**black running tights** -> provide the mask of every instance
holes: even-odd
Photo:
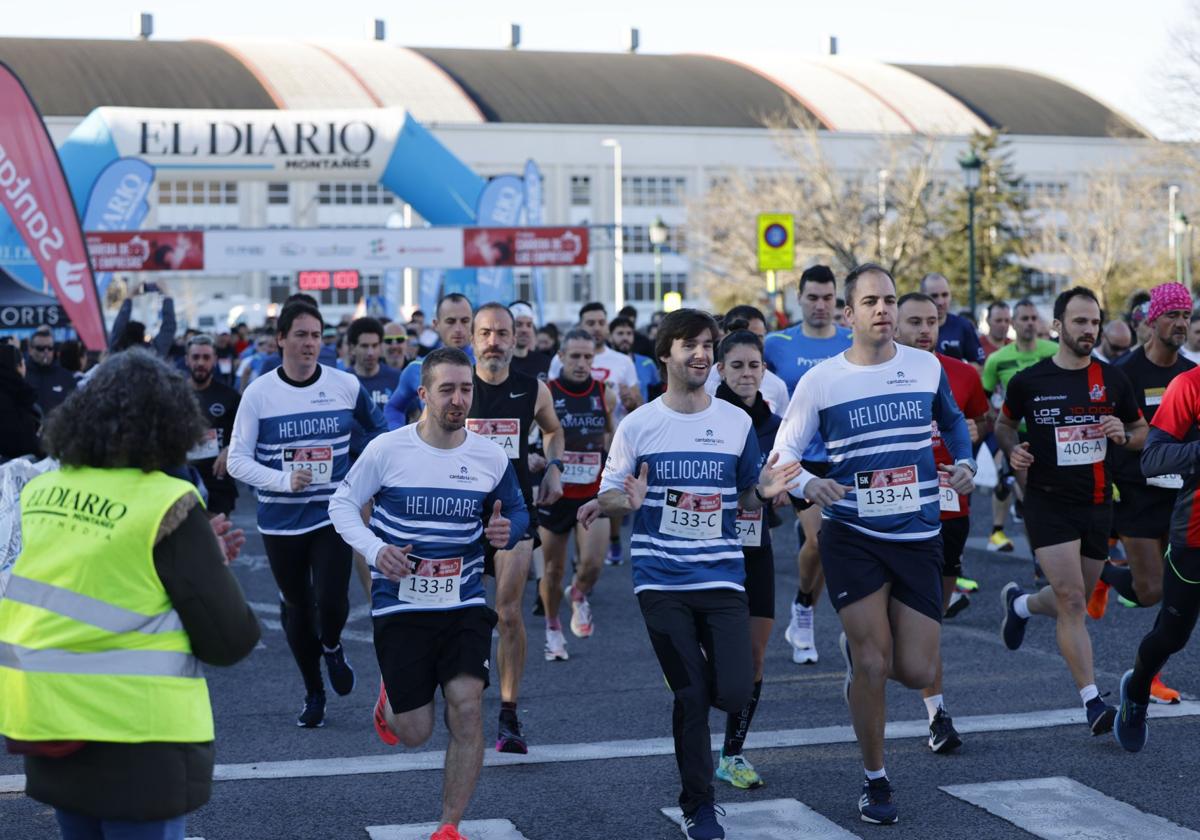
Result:
[[[1163,596],[1160,608],[1154,627],[1143,639],[1139,647],[1133,674],[1128,687],[1129,700],[1144,704],[1149,702],[1150,683],[1172,655],[1183,649],[1188,641],[1200,614],[1200,549],[1172,545],[1164,561]]]
[[[337,647],[349,613],[348,586],[352,569],[352,551],[330,524],[314,531],[297,535],[262,535],[271,570],[281,594],[281,619],[288,643],[303,678],[307,693],[324,690],[321,668],[322,644],[329,648]]]

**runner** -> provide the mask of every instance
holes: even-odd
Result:
[[[383,325],[376,318],[364,317],[352,321],[345,335],[352,355],[352,371],[380,412],[384,411],[398,386],[401,371],[381,362],[384,346],[385,334]],[[352,436],[350,450],[352,461],[364,449],[365,443],[363,431],[356,427]]]
[[[958,407],[966,419],[971,444],[990,433],[992,424],[988,402],[978,374],[971,365],[935,351],[938,315],[936,305],[931,298],[920,293],[909,293],[899,298],[896,340],[899,344],[934,353],[941,365]],[[942,613],[946,615],[955,591],[957,579],[962,576],[962,557],[970,529],[969,495],[956,494],[950,487],[939,485],[939,501],[943,554],[942,577]],[[943,667],[940,650],[934,683],[921,691],[930,721],[929,747],[934,753],[947,754],[961,746],[961,738],[945,708],[942,686]],[[937,464],[950,463],[950,455],[935,423],[933,427],[934,458]],[[959,603],[969,604],[966,595],[961,595]]]
[[[591,377],[591,370],[595,349],[591,334],[577,327],[564,334],[559,354],[562,367],[559,377],[550,381],[549,386],[554,408],[563,429],[564,449],[563,497],[552,505],[544,505],[537,511],[545,569],[538,588],[545,607],[546,638],[545,657],[548,661],[568,659],[559,614],[562,597],[567,596],[572,609],[570,628],[577,638],[589,638],[594,631],[591,607],[587,597],[597,583],[604,560],[607,530],[585,528],[577,524],[578,509],[598,495],[603,458],[614,427],[612,417],[617,401],[614,391]],[[565,591],[561,588],[566,565],[568,541],[573,531],[576,539],[575,573]]]
[[[930,297],[938,308],[939,321],[937,351],[980,367],[985,363],[985,352],[979,340],[975,324],[951,311],[952,306],[950,285],[945,276],[938,273],[931,273],[924,276],[920,284],[920,291]],[[973,312],[971,318],[978,317]]]
[[[1106,561],[1087,605],[1089,616],[1098,621],[1105,613],[1110,588],[1115,588],[1124,599],[1138,606],[1153,606],[1161,601],[1163,582],[1163,555],[1169,544],[1170,521],[1178,490],[1184,485],[1182,475],[1144,477],[1137,454],[1118,449],[1112,453],[1111,465],[1119,496],[1114,505],[1115,530],[1126,550],[1128,565],[1118,566]],[[1117,365],[1129,380],[1142,415],[1151,423],[1168,384],[1178,375],[1196,366],[1178,353],[1186,340],[1192,300],[1187,288],[1181,284],[1167,282],[1152,289],[1147,321],[1152,331],[1148,342],[1125,355]],[[1156,703],[1180,703],[1180,692],[1168,687],[1157,674],[1151,684],[1151,697]]]
[[[858,805],[863,822],[894,824],[898,817],[884,763],[885,688],[889,675],[909,688],[926,689],[936,677],[943,597],[941,578],[944,556],[939,524],[939,483],[946,483],[959,494],[970,494],[975,471],[965,422],[942,369],[934,355],[896,344],[893,339],[897,310],[894,280],[883,267],[868,263],[853,270],[845,280],[846,319],[853,329],[853,345],[846,351],[818,365],[797,385],[776,440],[782,463],[798,461],[816,433],[826,442],[831,467],[825,479],[803,470],[796,491],[823,508],[820,550],[828,591],[845,629],[839,642],[847,665],[845,692],[863,760],[865,776]],[[935,463],[930,432],[934,420],[954,463]]]
[[[636,333],[633,321],[623,316],[618,316],[609,323],[610,342],[613,349],[628,356],[633,362],[638,379],[642,402],[648,402],[658,396],[662,385],[657,365],[653,359],[634,351]]]
[[[483,760],[482,695],[488,684],[492,632],[497,616],[486,606],[482,577],[484,539],[492,548],[511,549],[529,525],[512,461],[494,443],[463,429],[473,392],[471,361],[460,349],[442,347],[426,356],[418,396],[428,407],[421,421],[375,438],[367,447],[329,503],[330,514],[340,534],[372,564],[374,641],[382,680],[374,715],[376,732],[385,744],[416,748],[429,740],[435,725],[435,691],[441,686],[450,738],[445,754],[440,826],[430,840],[465,840],[457,829],[475,788]],[[369,527],[362,522],[361,509],[374,499],[376,503]]]
[[[765,506],[759,510],[738,512],[736,526],[741,541],[745,567],[745,588],[749,609],[754,681],[751,697],[743,708],[727,715],[725,736],[715,777],[739,788],[752,790],[765,784],[752,764],[744,757],[743,748],[761,695],[766,649],[774,624],[774,565],[770,529],[780,522],[772,506]],[[762,358],[762,338],[749,330],[739,330],[727,334],[720,344],[718,368],[722,379],[715,396],[745,411],[751,418],[763,462],[773,448],[781,419],[770,407],[760,390],[765,370]]]
[[[744,328],[763,341],[767,334],[765,316],[757,307],[743,304],[735,306],[727,312],[722,319],[723,330],[726,335]],[[791,396],[787,384],[777,375],[764,367],[759,388],[770,410],[781,417]],[[706,391],[714,396],[723,379],[715,368],[706,385]]]
[[[352,565],[350,548],[339,538],[328,518],[328,500],[349,468],[348,448],[352,424],[356,422],[372,437],[385,430],[384,419],[354,376],[317,363],[322,327],[320,311],[301,301],[284,308],[278,319],[278,342],[283,354],[283,365],[251,383],[244,394],[235,419],[227,466],[230,476],[258,488],[258,526],[281,599],[281,617],[288,643],[303,678],[307,697],[296,724],[308,728],[323,726],[326,700],[319,662],[324,658],[333,690],[340,695],[349,694],[356,682],[340,639],[349,611],[347,588]]]
[[[402,372],[407,365],[411,357],[410,352],[415,356],[415,336],[410,335],[407,326],[397,321],[390,321],[384,327],[383,344],[386,364],[394,370]],[[410,340],[414,346],[410,348]]]
[[[1200,311],[1194,310],[1191,315],[1188,328],[1188,340],[1184,347],[1180,349],[1180,354],[1189,360],[1196,364],[1200,364]]]
[[[535,423],[540,427],[547,466],[537,493],[537,502],[550,506],[562,496],[563,447],[562,432],[547,385],[510,369],[515,340],[514,319],[505,305],[487,302],[476,312],[473,324],[473,346],[476,359],[472,403],[466,424],[467,429],[497,442],[511,460],[530,520],[511,549],[485,548],[484,573],[495,577],[500,639],[497,654],[501,701],[496,748],[499,752],[527,753],[527,747],[517,714],[518,695],[526,657],[526,636],[522,612],[522,601],[535,543],[537,522],[534,512],[534,483],[529,471],[529,437]]]
[[[463,294],[451,293],[446,295],[439,301],[433,326],[441,345],[464,350],[473,359],[470,352],[472,309],[470,301]],[[400,377],[399,383],[384,411],[389,429],[395,429],[407,423],[422,407],[417,392],[420,386],[422,357],[414,360],[406,366]]]
[[[1103,329],[1100,342],[1092,351],[1092,355],[1104,362],[1114,364],[1128,354],[1135,342],[1131,328],[1123,321],[1118,319],[1109,321]]]
[[[536,348],[536,327],[533,307],[527,301],[517,301],[508,306],[514,317],[515,329],[515,343],[511,369],[517,372],[537,379],[544,383],[548,381],[551,357]]]
[[[1001,348],[988,356],[984,364],[982,383],[986,392],[992,396],[993,406],[999,408],[1003,403],[1003,397],[1009,382],[1016,373],[1056,353],[1059,347],[1055,342],[1037,337],[1040,321],[1036,305],[1027,297],[1017,302],[1013,308],[1013,324],[1016,336],[1014,343]],[[1013,545],[1003,529],[1010,505],[1008,499],[1009,492],[1016,493],[1018,498],[1023,498],[1024,471],[1013,477],[1012,488],[1005,480],[1009,473],[1003,451],[997,445],[994,457],[1000,479],[992,496],[992,530],[987,547],[989,551],[1013,552]],[[1019,433],[1024,434],[1023,423]]]
[[[191,383],[202,414],[209,423],[210,428],[204,439],[188,453],[188,461],[199,471],[208,492],[206,511],[211,515],[223,514],[230,516],[235,507],[238,494],[236,483],[228,474],[227,462],[234,421],[240,402],[237,391],[213,379],[217,359],[212,336],[201,334],[190,338],[186,347],[186,364],[191,376]]]
[[[1015,470],[1028,470],[1024,519],[1035,558],[1050,584],[1034,594],[1025,594],[1016,582],[1007,583],[1002,593],[1005,615],[1000,632],[1009,650],[1020,648],[1028,619],[1034,614],[1056,619],[1058,645],[1075,681],[1093,736],[1110,731],[1116,711],[1102,699],[1095,683],[1091,641],[1085,623],[1085,603],[1096,582],[1107,554],[1112,519],[1111,480],[1106,460],[1109,444],[1140,451],[1147,432],[1128,379],[1117,369],[1094,358],[1091,353],[1100,330],[1102,311],[1093,293],[1082,286],[1062,292],[1054,303],[1054,326],[1061,338],[1056,354],[1016,374],[1010,381],[995,436]],[[1018,425],[1025,420],[1029,441],[1018,443]]]
[[[833,318],[836,307],[836,282],[833,272],[827,266],[817,265],[807,269],[801,274],[799,292],[802,321],[800,325],[766,335],[764,342],[764,356],[768,369],[780,376],[792,394],[803,376],[817,364],[849,348],[851,344],[851,331],[835,324]],[[825,582],[819,553],[820,509],[799,498],[793,498],[802,542],[797,557],[799,583],[784,638],[792,648],[792,662],[799,664],[812,664],[818,661],[814,629],[814,610]],[[817,435],[803,454],[803,467],[809,473],[824,477],[829,467],[825,447]]]
[[[980,343],[984,350],[985,356],[989,356],[997,350],[1012,343],[1013,339],[1009,337],[1011,325],[1011,312],[1007,303],[1001,300],[995,300],[988,305],[986,321],[988,328],[987,333],[980,335]]]
[[[656,355],[665,370],[667,392],[618,426],[602,478],[598,503],[581,507],[580,520],[588,524],[597,514],[613,516],[635,513],[631,547],[634,587],[652,644],[674,698],[673,731],[682,790],[679,798],[686,836],[694,840],[715,840],[726,837],[715,808],[708,714],[711,705],[731,714],[741,711],[752,697],[753,676],[743,555],[736,527],[737,510],[757,511],[765,501],[786,490],[799,471],[798,465],[776,470],[774,457],[759,471],[761,457],[750,417],[743,411],[704,393],[718,329],[711,316],[693,309],[679,309],[663,318],[656,337]]]

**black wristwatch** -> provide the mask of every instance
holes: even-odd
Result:
[[[561,475],[564,471],[564,463],[558,458],[547,461],[547,469],[551,466],[557,467]]]
[[[754,486],[754,494],[760,503],[767,504],[769,499],[761,495],[757,482]]]

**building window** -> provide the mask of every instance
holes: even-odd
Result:
[[[390,190],[377,184],[357,182],[348,183],[338,182],[336,183],[322,183],[318,184],[317,199],[318,204],[339,206],[390,205],[396,203],[396,197]]]
[[[592,287],[592,274],[588,271],[574,271],[572,274],[572,290],[573,300],[579,302],[585,302],[593,300]]]
[[[679,206],[683,204],[686,188],[686,179],[682,177],[660,176],[625,176],[622,180],[622,204],[630,206]]]
[[[625,253],[634,254],[651,254],[655,251],[649,237],[649,229],[647,225],[623,226],[623,249]],[[668,235],[666,243],[662,247],[663,253],[682,253],[685,246],[685,239],[683,226],[668,226]]]
[[[293,274],[271,274],[268,279],[269,293],[269,302],[282,305],[292,293]]]
[[[287,205],[290,199],[289,190],[289,184],[285,182],[273,182],[267,184],[267,205]]]
[[[533,302],[534,298],[532,272],[528,270],[514,271],[514,299]]]
[[[159,181],[158,186],[158,203],[164,205],[236,205],[238,201],[238,190],[236,182],[224,181]]]
[[[591,202],[591,184],[590,177],[585,175],[573,175],[570,179],[570,202],[571,206],[590,206]]]
[[[635,301],[661,303],[655,300],[654,289],[655,276],[653,272],[625,272],[625,295],[627,300]],[[671,292],[678,292],[683,298],[687,298],[687,273],[662,273],[661,286],[663,294]]]

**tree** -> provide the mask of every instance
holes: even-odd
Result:
[[[903,285],[913,287],[935,241],[931,233],[944,201],[944,185],[934,182],[939,145],[930,137],[904,135],[881,139],[850,168],[837,168],[830,160],[820,128],[808,113],[796,106],[765,121],[788,165],[785,169],[764,174],[733,170],[717,178],[701,200],[689,208],[688,254],[696,277],[718,311],[733,304],[764,298],[764,276],[758,271],[755,218],[759,212],[794,212],[797,271],[779,273],[779,286],[796,281],[804,267],[818,262],[830,264],[839,275],[868,260],[884,264]]]

